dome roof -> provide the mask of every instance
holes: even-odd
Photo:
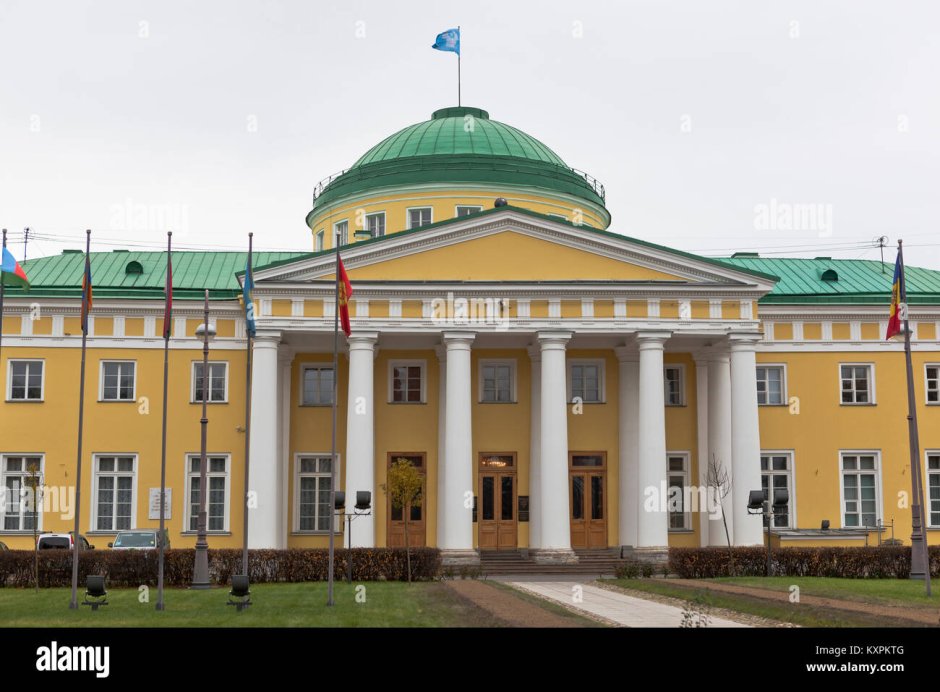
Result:
[[[462,184],[535,188],[572,195],[604,210],[604,190],[602,185],[589,176],[571,168],[550,148],[535,138],[514,127],[491,119],[485,110],[469,107],[450,107],[435,111],[430,120],[411,125],[388,137],[367,151],[348,169],[321,182],[314,191],[314,206],[307,220],[320,209],[336,200],[382,188],[428,184]]]

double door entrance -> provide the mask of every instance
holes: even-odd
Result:
[[[607,497],[606,454],[602,452],[570,452],[569,457],[569,476],[571,544],[573,549],[600,548],[607,547]]]
[[[479,467],[478,510],[478,545],[481,550],[498,550],[515,549],[517,545],[517,486],[516,453],[481,453]]]

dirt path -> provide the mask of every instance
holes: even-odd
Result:
[[[565,627],[582,627],[588,624],[575,616],[567,617],[540,606],[512,593],[508,590],[482,581],[470,579],[444,581],[446,586],[458,595],[470,601],[479,607],[487,611],[510,627],[560,628]]]
[[[866,614],[907,621],[923,625],[937,626],[940,622],[940,613],[934,608],[918,608],[870,603],[800,594],[800,603],[826,608]],[[670,583],[685,587],[706,589],[712,591],[752,596],[763,599],[788,603],[790,593],[754,587],[697,580],[684,580],[670,580]]]

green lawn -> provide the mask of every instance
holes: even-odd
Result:
[[[778,591],[788,591],[792,585],[798,586],[802,595],[808,595],[896,606],[915,607],[929,605],[940,606],[940,579],[932,582],[932,598],[926,597],[924,582],[907,579],[858,579],[814,577],[735,577],[707,580],[722,583],[726,583]]]
[[[359,585],[335,584],[335,604],[331,609],[326,606],[326,583],[256,584],[251,587],[253,605],[241,613],[226,605],[228,588],[219,588],[203,591],[168,589],[165,593],[166,611],[155,611],[156,589],[150,588],[150,603],[140,603],[136,589],[108,589],[109,604],[95,612],[83,605],[78,611],[69,610],[70,590],[66,588],[41,589],[38,594],[30,589],[0,589],[0,627],[36,627],[51,626],[74,627],[150,627],[171,626],[194,627],[262,626],[281,627],[480,627],[498,626],[498,622],[486,612],[459,598],[438,582],[405,583],[393,582],[371,582]],[[365,603],[356,602],[356,586],[364,587]],[[84,594],[80,588],[79,602]]]

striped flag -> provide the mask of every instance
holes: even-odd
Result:
[[[88,335],[88,316],[93,304],[93,295],[92,278],[90,262],[90,254],[86,252],[85,261],[85,267],[82,282],[82,294],[81,325],[83,334]]]
[[[902,256],[899,250],[892,285],[892,296],[888,324],[885,339],[889,340],[895,335],[901,333],[902,329],[901,320],[901,299],[903,276],[903,265]]]
[[[353,290],[337,248],[337,274],[340,318],[343,331],[347,337],[351,335],[351,329],[349,309],[349,300],[353,294]]]
[[[4,246],[2,249],[2,261],[0,261],[0,280],[5,285],[14,286],[29,287],[29,283],[25,272],[22,267],[15,259],[11,252]]]

